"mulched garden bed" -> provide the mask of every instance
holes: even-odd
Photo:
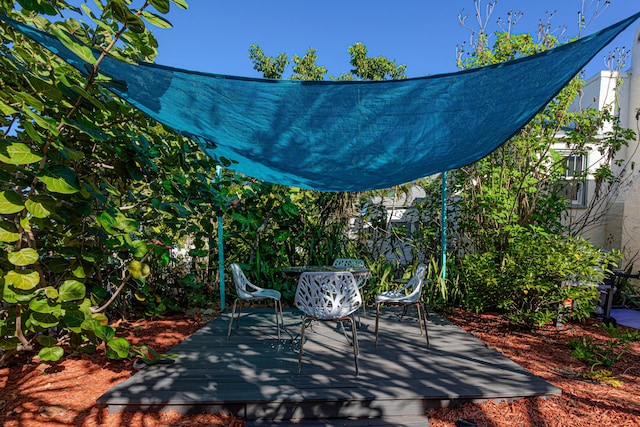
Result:
[[[587,380],[582,376],[591,369],[583,363],[571,357],[570,339],[587,336],[604,343],[609,337],[594,320],[568,325],[560,330],[552,326],[533,332],[516,329],[502,316],[495,314],[477,314],[454,310],[443,315],[504,355],[562,390],[562,395],[550,398],[523,399],[512,402],[486,402],[428,411],[428,420],[433,427],[452,427],[459,418],[472,420],[479,426],[503,427],[520,426],[565,426],[569,427],[640,426],[640,343],[633,343],[610,370],[615,380],[614,385]],[[92,355],[74,356],[53,364],[44,364],[20,355],[7,367],[0,369],[0,424],[7,427],[84,426],[176,427],[181,426],[243,426],[243,421],[227,415],[199,415],[183,416],[174,412],[154,413],[127,413],[109,414],[105,406],[97,405],[95,400],[114,385],[127,379],[135,372],[132,361],[107,361],[102,351]],[[115,323],[119,334],[135,344],[147,344],[159,352],[166,352],[200,328],[210,319],[188,319],[181,317]]]

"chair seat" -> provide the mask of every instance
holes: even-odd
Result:
[[[249,293],[243,293],[242,299],[247,300],[269,299],[280,300],[281,298],[281,294],[279,291],[271,289],[262,289]]]
[[[355,305],[353,306],[344,306],[322,307],[313,308],[309,311],[308,307],[299,307],[305,314],[316,319],[321,320],[334,320],[347,317],[354,313],[358,309],[360,305]]]
[[[240,267],[236,262],[230,265],[233,274],[233,278],[236,289],[237,297],[234,301],[229,323],[227,335],[227,339],[229,339],[237,307],[237,315],[236,328],[238,328],[240,317],[240,306],[239,302],[246,301],[252,301],[270,299],[274,300],[274,306],[276,317],[277,338],[280,339],[280,322],[284,330],[284,321],[282,312],[281,295],[279,291],[272,289],[266,289],[255,285],[248,280]]]
[[[429,339],[426,320],[427,313],[420,299],[422,291],[424,279],[427,270],[427,266],[421,263],[417,267],[413,275],[405,285],[400,288],[384,292],[377,295],[375,299],[376,303],[375,344],[378,345],[378,338],[380,311],[380,304],[399,305],[404,306],[403,317],[407,307],[411,305],[415,305],[417,310],[418,323],[420,327],[420,332],[422,335],[423,324],[427,341],[427,346],[429,346]]]
[[[376,303],[392,302],[408,304],[416,302],[421,295],[417,293],[408,295],[400,290],[392,290],[387,292],[376,295]]]

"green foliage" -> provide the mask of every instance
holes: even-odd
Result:
[[[516,323],[531,327],[544,325],[555,320],[561,312],[562,320],[586,318],[593,311],[599,292],[595,286],[603,280],[607,270],[602,266],[614,265],[620,255],[616,253],[602,252],[583,239],[565,237],[547,232],[539,227],[531,226],[527,228],[510,227],[506,246],[498,250],[469,254],[463,257],[456,269],[460,282],[465,284],[463,306],[476,311],[500,310]],[[563,306],[565,301],[570,301],[567,307]]]
[[[324,80],[324,76],[328,73],[326,67],[316,65],[317,57],[315,49],[309,48],[307,52],[302,58],[297,55],[293,55],[292,60],[295,65],[293,67],[293,73],[290,79],[297,80],[307,80],[311,81]]]
[[[587,364],[591,370],[585,374],[585,378],[596,381],[608,383],[615,387],[620,383],[612,374],[610,370],[600,369],[596,370],[597,367],[612,367],[626,353],[630,351],[632,343],[640,341],[640,331],[623,331],[622,329],[605,325],[599,325],[607,334],[609,338],[605,340],[596,340],[589,336],[579,337],[569,341],[569,345],[572,350],[572,357]]]
[[[615,194],[615,186],[620,182],[609,166],[616,154],[635,134],[619,127],[619,120],[607,111],[586,110],[576,111],[569,109],[585,83],[576,77],[540,113],[506,144],[475,164],[449,173],[449,193],[458,196],[450,202],[451,215],[456,221],[448,226],[458,232],[450,246],[457,260],[449,271],[459,279],[460,296],[451,300],[469,309],[478,311],[502,310],[516,323],[530,326],[542,325],[555,320],[560,309],[563,320],[589,316],[598,292],[591,286],[562,286],[573,281],[594,284],[601,282],[606,267],[617,262],[621,256],[599,251],[586,241],[569,237],[578,235],[605,209],[607,194]],[[537,39],[528,34],[494,33],[492,46],[485,27],[476,32],[468,55],[461,50],[458,64],[462,69],[499,63],[544,51],[557,45],[559,41],[543,26]],[[591,151],[603,155],[603,167],[595,172],[596,188],[595,194],[580,220],[562,221],[570,202],[562,196],[561,191],[566,184],[566,156],[588,155]],[[603,136],[599,133],[605,122],[613,123],[613,131]],[[586,178],[586,174],[573,177],[578,180]],[[555,149],[562,143],[562,152]]]
[[[369,57],[367,48],[362,42],[358,42],[348,48],[348,52],[351,58],[350,62],[353,67],[351,74],[358,79],[363,80],[383,80],[390,79],[394,80],[406,78],[406,65],[402,65],[398,66],[395,60],[390,60],[382,56],[374,57]]]
[[[364,43],[358,42],[347,49],[351,58],[350,62],[353,68],[350,72],[330,78],[340,80],[373,80],[402,79],[406,78],[406,65],[399,65],[394,61],[382,56],[372,57],[368,56],[368,51]],[[254,70],[258,71],[266,78],[281,79],[290,62],[287,54],[283,52],[274,57],[265,54],[263,50],[257,45],[251,44],[249,50],[249,56],[254,65]],[[304,56],[293,55],[292,60],[294,64],[291,79],[296,80],[309,80],[313,81],[324,80],[327,73],[326,67],[317,65],[316,49],[310,47]]]
[[[249,50],[249,56],[254,64],[254,69],[262,74],[266,78],[280,79],[289,63],[288,56],[284,53],[279,53],[277,57],[274,58],[266,55],[259,46],[252,44]]]
[[[150,243],[158,238],[179,242],[186,234],[198,242],[212,239],[211,204],[221,197],[213,175],[217,161],[204,155],[194,143],[157,124],[112,95],[102,85],[109,78],[96,73],[86,77],[9,27],[2,26],[0,102],[2,140],[0,144],[0,249],[0,293],[3,305],[0,332],[2,350],[10,351],[40,347],[43,360],[59,360],[61,348],[37,338],[44,334],[71,335],[73,347],[87,352],[104,340],[108,357],[123,358],[128,354],[125,341],[112,335],[105,314],[124,314],[138,301],[130,297],[140,287],[155,285],[154,271],[159,271],[165,255],[150,248]],[[91,56],[89,45],[120,59],[153,61],[158,45],[147,24],[166,28],[171,26],[163,17],[171,4],[186,9],[184,0],[157,0],[149,2],[96,1],[93,8],[72,6],[65,2],[24,2],[0,1],[0,13],[53,33],[69,48],[98,67],[102,59]],[[153,313],[160,312],[155,295],[165,300],[164,311],[174,308],[171,287],[155,286],[167,293],[154,292]],[[45,15],[65,17],[51,21]],[[94,25],[88,26],[79,19],[86,19]]]

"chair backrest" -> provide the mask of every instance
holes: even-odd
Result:
[[[248,288],[252,287],[251,283],[247,278],[238,264],[234,263],[230,265],[236,290],[238,297],[242,299],[246,299],[250,297],[250,292]]]
[[[405,288],[409,293],[407,296],[407,300],[416,301],[420,298],[424,282],[424,278],[427,270],[427,266],[421,263],[417,266],[416,270],[413,275],[409,280]]]
[[[309,316],[322,320],[330,320],[345,317],[356,311],[362,303],[362,299],[353,275],[349,272],[305,272],[300,275],[295,296],[295,306]]]
[[[333,263],[333,267],[342,268],[365,268],[365,265],[364,260],[358,259],[336,258]]]

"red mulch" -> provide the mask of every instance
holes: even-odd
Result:
[[[588,371],[589,367],[571,357],[571,350],[567,343],[571,339],[584,336],[590,336],[599,341],[607,341],[608,335],[600,328],[596,327],[597,322],[593,320],[567,325],[561,330],[551,326],[535,332],[519,331],[510,325],[502,316],[489,314],[481,315],[457,311],[448,315],[449,320],[471,333],[490,347],[494,348],[532,373],[561,389],[562,395],[549,398],[522,399],[514,402],[487,402],[476,404],[468,404],[456,409],[442,409],[430,411],[427,416],[432,427],[454,426],[457,419],[463,418],[475,421],[478,426],[505,427],[526,426],[565,426],[569,427],[640,426],[640,343],[634,343],[630,348],[610,370],[622,383],[619,388],[584,380],[581,374]]]
[[[612,368],[612,372],[622,384],[618,388],[585,380],[580,376],[589,368],[570,356],[569,339],[581,336],[590,336],[603,341],[608,337],[593,321],[567,326],[562,331],[551,326],[535,333],[520,331],[512,327],[499,315],[485,314],[481,315],[457,311],[446,315],[449,319],[530,371],[561,389],[563,395],[549,398],[522,399],[514,402],[488,402],[464,405],[458,408],[430,410],[427,415],[432,427],[452,427],[459,418],[473,420],[480,426],[500,427],[523,426],[565,426],[569,427],[640,426],[640,343],[635,343]],[[102,351],[90,356],[66,358],[63,362],[52,364],[37,363],[22,356],[8,367],[0,369],[0,425],[11,427],[18,426],[41,427],[49,426],[168,427],[205,425],[242,427],[243,421],[227,415],[196,415],[184,416],[171,411],[160,413],[125,413],[109,414],[105,406],[96,404],[96,399],[114,385],[128,378],[135,372],[130,361],[105,361]],[[205,321],[180,318],[117,323],[118,335],[127,338],[134,344],[147,344],[160,352],[166,352],[204,325]]]

